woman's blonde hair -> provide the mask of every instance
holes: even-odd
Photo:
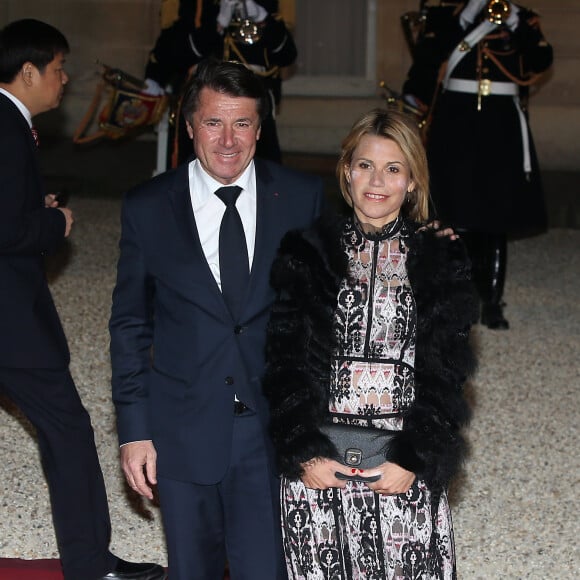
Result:
[[[352,207],[352,202],[347,175],[350,169],[354,152],[363,137],[367,135],[383,137],[394,141],[400,148],[409,166],[411,178],[415,185],[415,189],[407,194],[406,200],[401,209],[403,216],[418,222],[424,222],[428,219],[429,193],[429,175],[426,154],[416,122],[408,115],[397,110],[376,108],[368,112],[355,122],[350,131],[341,144],[341,154],[336,168],[336,172],[341,192],[348,205]]]

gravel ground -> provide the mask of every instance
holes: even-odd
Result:
[[[580,578],[578,546],[579,480],[578,439],[578,397],[580,346],[580,299],[579,229],[552,229],[547,234],[510,243],[505,312],[512,326],[508,332],[491,331],[478,325],[473,332],[479,355],[479,370],[468,390],[475,414],[468,432],[472,453],[462,473],[453,484],[452,497],[460,579],[575,579]],[[71,345],[71,370],[84,403],[91,414],[108,491],[113,525],[112,549],[119,556],[134,560],[151,560],[167,564],[158,507],[129,494],[120,473],[112,405],[110,400],[107,322],[114,279],[119,229],[119,200],[84,198],[74,200],[76,219],[71,243],[51,262],[51,285]],[[32,428],[5,400],[0,414],[1,490],[0,557],[43,558],[58,557],[51,522],[49,502]]]

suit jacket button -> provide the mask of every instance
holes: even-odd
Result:
[[[237,335],[242,334],[244,331],[244,327],[240,325],[236,325],[234,328],[234,333]]]
[[[225,384],[228,385],[233,385],[234,383],[234,378],[230,376],[227,376],[225,379]]]

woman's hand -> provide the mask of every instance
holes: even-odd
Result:
[[[378,481],[366,484],[370,489],[380,494],[389,495],[393,495],[405,493],[409,490],[415,479],[415,474],[405,469],[394,463],[386,462],[374,469],[366,471],[361,475],[368,477],[376,475],[382,476]]]
[[[304,470],[301,480],[306,487],[314,489],[327,489],[332,487],[343,488],[346,486],[346,481],[337,478],[335,474],[338,472],[344,473],[346,475],[351,475],[351,470],[339,463],[331,459],[322,457],[318,457],[301,464]]]

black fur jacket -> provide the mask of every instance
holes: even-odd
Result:
[[[341,234],[347,218],[331,219],[321,219],[311,230],[290,232],[283,239],[272,272],[271,281],[278,294],[268,326],[267,365],[264,381],[264,392],[271,409],[271,432],[281,474],[295,479],[302,474],[301,463],[315,457],[335,457],[337,452],[330,441],[318,428],[329,419],[328,395],[332,353],[334,349],[333,320],[340,283],[347,275],[347,258],[341,243]],[[470,410],[463,397],[463,385],[476,364],[469,340],[470,327],[477,318],[477,299],[471,282],[469,262],[462,242],[436,236],[432,230],[417,231],[418,224],[406,223],[408,231],[415,232],[407,241],[408,252],[407,265],[409,278],[416,301],[417,317],[415,376],[416,399],[403,416],[403,430],[397,433],[386,458],[423,478],[432,489],[446,487],[462,461],[467,447],[460,430],[469,420]]]

